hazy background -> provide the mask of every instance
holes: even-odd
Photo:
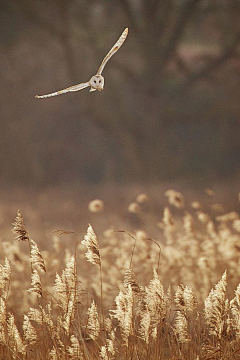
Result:
[[[92,225],[100,244],[105,282],[110,279],[106,292],[111,295],[116,291],[123,273],[132,261],[133,239],[125,234],[115,234],[113,230],[127,231],[138,239],[133,258],[133,268],[142,285],[152,274],[152,267],[157,267],[158,250],[156,244],[141,239],[154,238],[161,247],[160,269],[164,286],[191,283],[199,290],[210,291],[211,285],[219,281],[224,270],[228,268],[229,284],[233,292],[239,282],[240,226],[239,180],[240,166],[240,0],[0,0],[0,259],[0,263],[4,264],[4,256],[9,257],[16,275],[11,275],[12,301],[6,305],[22,321],[22,312],[27,313],[25,288],[30,288],[30,267],[27,253],[29,249],[27,242],[17,243],[11,230],[18,208],[22,214],[30,237],[36,241],[47,262],[47,278],[43,280],[44,287],[56,271],[60,274],[67,258],[76,251],[76,235],[58,235],[52,231],[59,229],[77,232],[79,242],[86,233],[88,224]],[[102,60],[126,27],[130,27],[128,38],[104,69],[105,91],[89,93],[88,89],[46,99],[35,99],[35,95],[47,94],[89,80],[96,72]],[[78,256],[78,267],[87,284],[92,282],[99,288],[97,268],[83,260],[85,249],[81,247]],[[170,187],[184,194],[184,207],[170,205],[164,194]],[[104,201],[104,210],[96,213],[89,211],[89,202],[96,198]],[[59,241],[61,252],[57,253],[52,246],[55,240]],[[137,196],[142,193],[147,193],[147,201],[142,203]],[[17,263],[23,264],[24,273],[18,270]],[[231,211],[223,220],[217,218]],[[163,210],[167,205],[171,212]]]
[[[122,183],[143,184],[177,182],[184,178],[190,184],[205,186],[238,179],[240,168],[240,128],[239,124],[240,104],[239,98],[240,70],[239,44],[240,40],[240,2],[236,0],[168,0],[130,0],[100,1],[60,0],[56,1],[2,0],[0,7],[0,74],[1,78],[0,97],[0,127],[1,131],[0,150],[0,176],[1,188],[17,189],[21,188],[39,190],[51,187],[82,185],[84,189],[91,185],[98,186],[113,184],[118,188]],[[104,91],[91,93],[85,90],[48,99],[34,99],[35,94],[45,94],[88,80],[97,70],[103,58],[126,27],[129,27],[129,36],[123,46],[107,65],[103,74],[106,82]]]

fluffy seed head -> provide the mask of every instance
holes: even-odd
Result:
[[[182,194],[181,193],[171,189],[172,190],[167,190],[164,195],[169,198],[168,199],[169,203],[177,208],[183,208],[185,204],[184,198]]]
[[[96,235],[91,225],[89,225],[87,230],[87,234],[84,236],[84,240],[81,243],[87,247],[87,251],[85,254],[87,261],[91,262],[93,264],[100,265],[101,261],[99,246]]]
[[[138,203],[134,202],[132,202],[129,206],[128,208],[128,212],[136,214],[140,212],[141,210],[141,209]]]
[[[141,204],[149,201],[149,198],[147,194],[143,193],[141,194],[139,194],[136,199],[138,203],[139,202]]]
[[[98,314],[97,309],[97,307],[94,301],[92,301],[92,303],[87,313],[88,313],[88,321],[87,325],[88,335],[92,338],[90,339],[95,340],[98,338],[100,331],[100,326]]]
[[[17,235],[16,239],[19,241],[30,241],[29,236],[24,223],[23,218],[23,217],[20,211],[18,209],[17,214],[17,216],[14,223],[11,225],[13,225],[13,229],[12,231]]]
[[[104,210],[104,202],[102,200],[96,199],[94,200],[93,200],[89,203],[88,207],[89,211],[95,213],[100,212]]]

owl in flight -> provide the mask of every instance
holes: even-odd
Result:
[[[105,66],[110,59],[119,49],[123,44],[128,34],[128,28],[126,28],[118,40],[105,57],[102,62],[98,70],[96,75],[92,76],[91,79],[87,82],[72,86],[62,90],[52,93],[45,95],[40,95],[42,96],[37,95],[34,97],[39,98],[45,98],[54,96],[62,94],[69,92],[78,91],[88,87],[90,87],[90,92],[93,91],[97,91],[95,90],[102,91],[104,88],[104,77],[101,75]]]

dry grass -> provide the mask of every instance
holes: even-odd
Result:
[[[96,233],[91,225],[86,226],[83,238],[72,231],[60,230],[53,234],[47,249],[40,249],[37,243],[32,240],[22,215],[19,211],[13,225],[16,241],[1,241],[0,290],[0,359],[109,359],[158,359],[185,360],[240,359],[240,215],[235,212],[224,213],[219,205],[213,204],[207,212],[198,200],[187,207],[183,194],[169,189],[165,194],[170,204],[164,208],[161,221],[152,215],[149,196],[140,193],[127,208],[133,223],[144,225],[130,232],[117,232],[110,228]],[[146,230],[148,222],[162,235],[160,241],[149,237]],[[105,211],[103,202],[97,200],[96,204],[101,204],[101,212]],[[95,207],[90,206],[89,211],[98,212]]]

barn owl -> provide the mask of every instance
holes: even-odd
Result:
[[[128,34],[128,28],[126,28],[123,32],[118,40],[111,49],[105,57],[102,62],[98,70],[96,75],[92,76],[90,80],[87,82],[78,84],[50,94],[42,95],[41,96],[37,95],[34,97],[39,98],[45,98],[55,96],[69,92],[78,91],[88,87],[90,87],[90,92],[98,90],[98,91],[102,91],[104,88],[104,78],[102,75],[103,70],[107,63],[110,59],[119,49],[123,44]]]

